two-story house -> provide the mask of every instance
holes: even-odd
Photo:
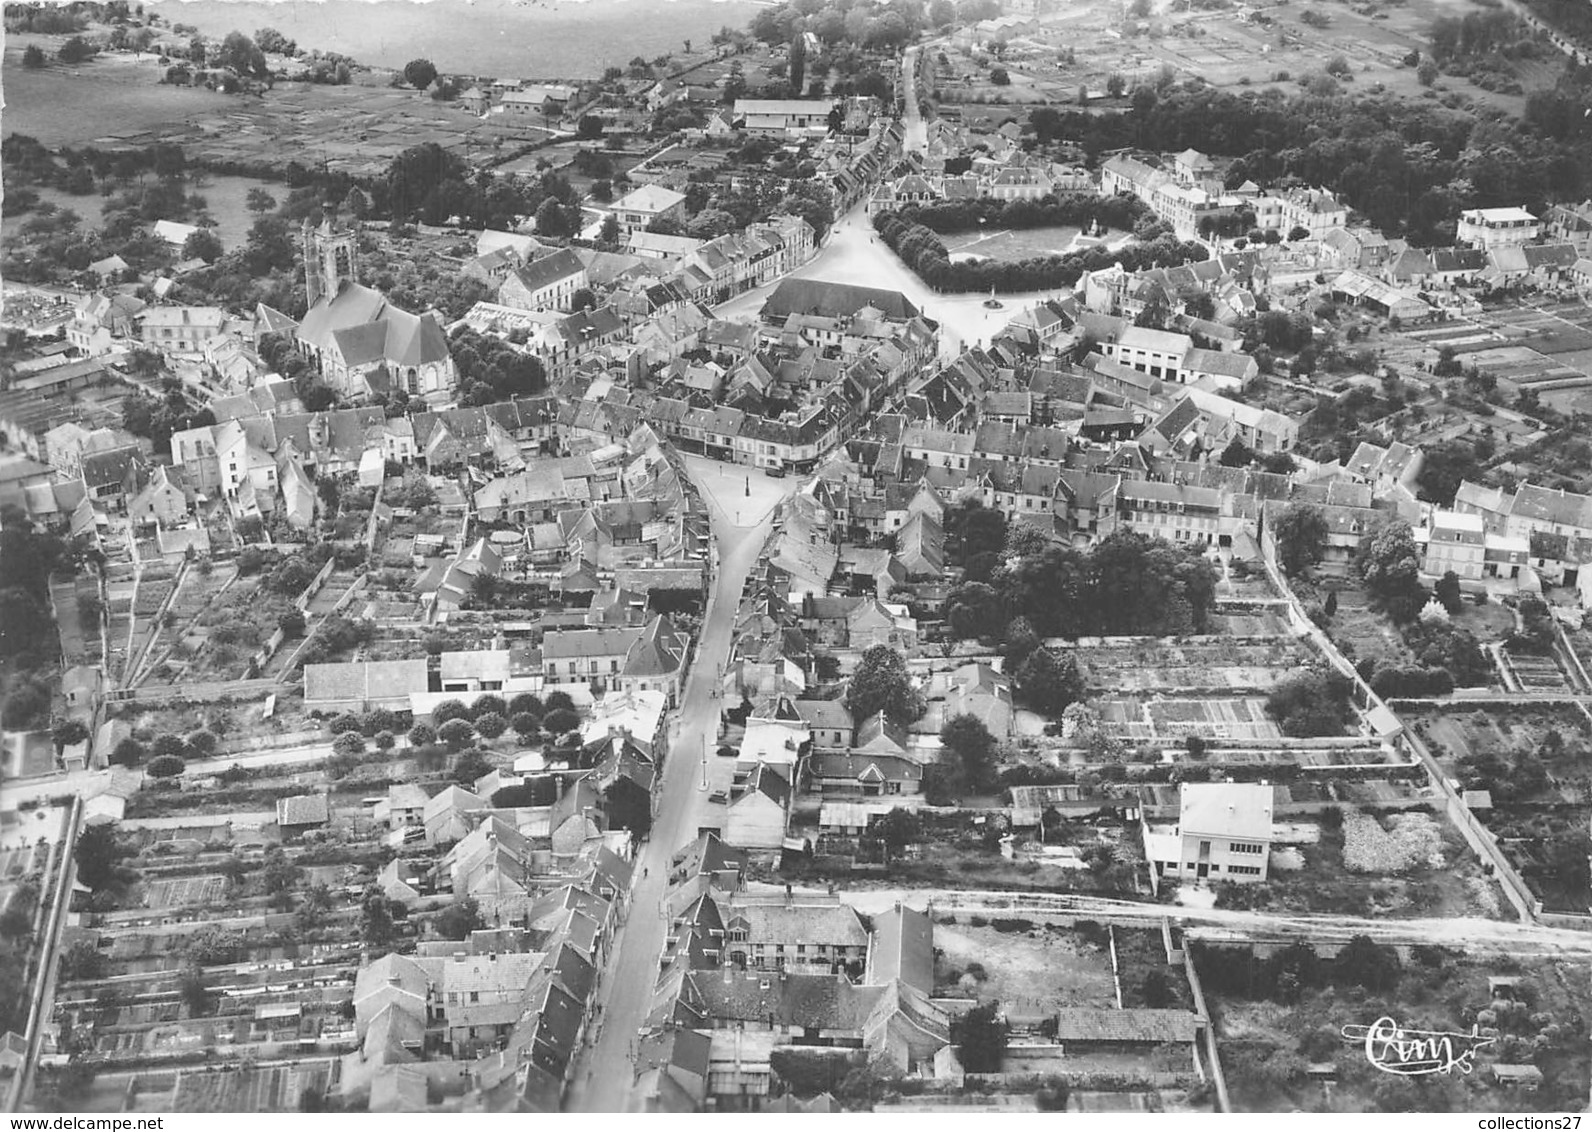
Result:
[[[1155,878],[1250,882],[1266,880],[1272,831],[1274,788],[1259,783],[1186,783],[1181,784],[1179,819],[1175,827],[1145,826],[1145,856],[1154,864]]]

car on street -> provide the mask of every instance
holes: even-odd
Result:
[[[711,792],[708,799],[710,803],[723,804],[728,802],[728,793],[722,790]]]

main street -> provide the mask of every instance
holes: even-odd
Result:
[[[917,87],[921,58],[925,45],[918,45],[907,48],[903,56],[902,68],[903,86],[904,140],[903,148],[907,153],[926,156],[927,144],[926,124],[921,115],[920,100]],[[931,50],[936,50],[939,40],[925,46]]]
[[[650,836],[636,855],[628,908],[615,953],[607,961],[599,990],[596,1043],[582,1050],[566,1108],[577,1112],[622,1112],[633,1080],[632,1048],[649,1011],[667,926],[660,912],[665,894],[668,861],[676,851],[694,839],[709,810],[711,790],[727,789],[733,766],[709,753],[717,737],[720,701],[715,698],[720,667],[727,658],[743,584],[769,531],[777,503],[799,487],[795,479],[772,480],[753,470],[688,458],[689,471],[709,505],[719,560],[699,646],[686,685],[662,775],[657,813]]]

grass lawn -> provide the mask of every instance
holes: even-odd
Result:
[[[1451,622],[1455,627],[1470,631],[1482,646],[1505,639],[1515,630],[1515,617],[1513,611],[1506,606],[1495,602],[1477,605],[1467,601],[1459,614],[1451,618]]]
[[[1078,228],[1067,226],[1046,227],[1014,230],[984,230],[967,232],[945,237],[947,249],[954,260],[959,256],[974,256],[1001,261],[1016,261],[1039,256],[1062,254],[1075,249],[1081,233]],[[1086,242],[1091,246],[1097,242],[1092,239]]]

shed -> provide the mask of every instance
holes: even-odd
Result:
[[[1527,1064],[1496,1063],[1492,1067],[1493,1080],[1502,1087],[1518,1088],[1528,1091],[1536,1091],[1542,1083],[1543,1075],[1538,1066]]]
[[[1378,704],[1367,714],[1367,720],[1375,736],[1381,741],[1388,742],[1397,738],[1403,731],[1403,726],[1394,713],[1384,705]]]
[[[277,803],[277,825],[285,832],[298,832],[326,825],[329,820],[329,807],[325,794],[310,794],[279,799]]]

